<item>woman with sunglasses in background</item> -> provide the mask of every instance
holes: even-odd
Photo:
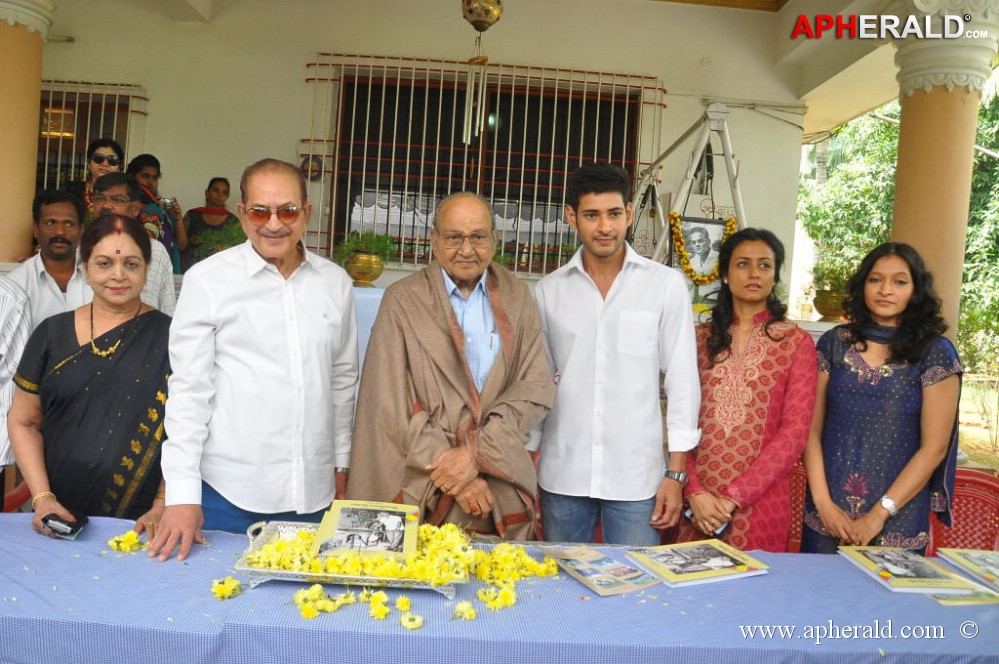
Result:
[[[114,140],[110,138],[100,138],[91,142],[87,149],[87,177],[82,181],[69,181],[64,184],[62,189],[78,197],[83,201],[88,217],[85,221],[89,221],[93,195],[93,183],[100,177],[108,173],[121,171],[124,160],[124,153],[122,147]]]

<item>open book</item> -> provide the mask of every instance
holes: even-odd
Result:
[[[671,586],[679,586],[706,583],[764,574],[768,571],[767,565],[739,550],[717,539],[707,540],[634,549],[626,553],[646,569],[662,578]]]
[[[365,501],[342,500],[333,502],[323,519],[316,534],[311,553],[315,557],[352,552],[366,552],[397,557],[402,560],[416,548],[419,523],[419,507],[412,505]]]
[[[892,591],[925,593],[937,595],[961,595],[975,592],[975,585],[947,569],[943,566],[912,551],[900,548],[869,546],[840,546],[838,552],[881,584]]]

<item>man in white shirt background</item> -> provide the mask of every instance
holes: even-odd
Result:
[[[558,386],[552,411],[544,423],[538,466],[545,540],[554,541],[593,542],[597,523],[602,524],[604,542],[620,544],[657,545],[661,529],[674,525],[680,517],[687,451],[699,443],[698,417],[700,393],[691,305],[684,281],[679,272],[638,255],[625,241],[634,214],[629,200],[630,180],[624,169],[605,163],[590,163],[568,176],[565,215],[583,245],[568,264],[542,279],[535,289],[542,329]],[[668,401],[669,455],[664,455],[665,435],[660,403],[660,374]]]
[[[84,267],[77,259],[77,249],[82,232],[84,209],[82,201],[71,193],[58,190],[43,190],[36,195],[32,205],[33,233],[38,245],[38,252],[7,275],[27,295],[30,309],[30,326],[33,330],[47,317],[77,308],[92,300],[92,292],[86,281]]]
[[[132,177],[120,172],[112,172],[99,177],[93,185],[92,211],[95,217],[107,211],[131,217],[137,217],[142,206],[138,181]],[[176,303],[176,293],[171,259],[162,242],[155,239],[151,242],[152,256],[145,285],[141,294],[142,301],[168,315],[173,316]]]
[[[339,266],[306,250],[301,240],[311,211],[303,173],[290,163],[266,158],[245,169],[241,183],[242,203],[236,207],[249,241],[200,262],[187,272],[170,333],[171,374],[165,420],[167,439],[163,446],[162,466],[166,487],[166,506],[149,554],[165,561],[179,545],[178,560],[185,559],[193,542],[202,542],[201,528],[241,532],[258,520],[319,520],[333,499],[345,493],[350,454],[355,389],[358,375],[358,354],[352,281]]]
[[[11,405],[14,388],[13,377],[30,333],[30,313],[27,298],[23,290],[4,275],[0,275],[0,494],[4,491],[5,465],[14,463],[7,428],[7,415]]]

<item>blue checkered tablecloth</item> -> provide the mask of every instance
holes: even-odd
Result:
[[[31,531],[29,514],[0,514],[0,662],[265,662],[310,661],[434,663],[445,662],[564,662],[573,664],[631,662],[828,662],[832,663],[999,662],[999,605],[943,607],[923,595],[892,593],[869,579],[842,557],[756,553],[772,569],[764,576],[672,589],[661,584],[633,594],[601,598],[570,578],[525,580],[518,584],[519,603],[503,611],[491,612],[475,599],[478,582],[460,586],[453,602],[430,590],[407,591],[415,612],[425,617],[425,627],[411,632],[400,627],[396,610],[384,621],[369,619],[366,606],[350,606],[310,621],[300,617],[291,597],[302,584],[268,581],[231,600],[219,601],[210,594],[211,580],[226,577],[248,542],[242,535],[208,532],[208,545],[197,547],[187,561],[158,563],[144,554],[119,554],[108,549],[106,540],[132,527],[127,521],[95,517],[76,541],[50,540]],[[795,627],[793,636],[745,637],[742,625]],[[844,637],[842,627],[880,627],[883,637],[889,620],[894,639]],[[472,599],[480,615],[476,621],[450,620],[455,603]],[[841,627],[839,639],[809,639],[805,629]],[[903,638],[903,632],[914,627],[938,638]],[[402,591],[388,591],[393,600]]]

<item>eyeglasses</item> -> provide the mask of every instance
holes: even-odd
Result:
[[[112,167],[120,165],[121,161],[116,155],[107,155],[100,153],[96,153],[90,158],[93,162],[99,165],[106,163]]]
[[[268,222],[272,215],[276,215],[281,222],[287,225],[294,223],[299,217],[302,211],[301,207],[294,205],[287,205],[277,208],[273,208],[262,206],[254,206],[249,208],[245,208],[245,213],[251,222],[258,224],[264,224]]]
[[[492,246],[494,242],[494,237],[492,233],[477,233],[470,234],[448,233],[439,235],[442,244],[445,248],[452,249],[456,249],[461,247],[467,238],[473,248],[480,249]]]
[[[121,206],[130,202],[130,199],[122,196],[113,196],[109,197],[103,194],[95,194],[92,199],[93,204],[98,205],[109,203],[115,206]]]

